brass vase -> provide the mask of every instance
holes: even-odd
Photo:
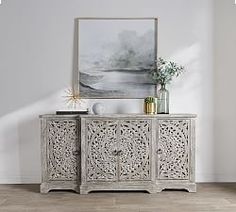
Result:
[[[145,103],[144,106],[144,112],[147,114],[155,114],[156,112],[156,105],[153,101],[152,103]]]

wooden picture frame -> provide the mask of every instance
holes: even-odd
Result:
[[[78,91],[81,98],[108,99],[114,98],[135,99],[144,98],[147,96],[153,96],[155,93],[155,87],[149,75],[149,72],[153,64],[157,58],[157,45],[158,23],[157,18],[78,18]]]

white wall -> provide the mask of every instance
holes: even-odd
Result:
[[[220,0],[216,0],[215,9],[215,61],[214,65],[215,75],[215,84],[214,88],[215,94],[215,115],[214,120],[215,136],[214,143],[216,151],[215,152],[215,166],[216,180],[222,180],[226,179],[230,181],[236,181],[236,168],[235,164],[236,158],[236,99],[235,91],[236,85],[235,81],[236,79],[236,41],[236,5],[233,5],[235,0],[230,0],[224,1]]]
[[[0,102],[0,183],[28,183],[40,181],[40,148],[38,115],[40,114],[52,112],[63,107],[63,90],[70,86],[74,67],[73,63],[74,47],[74,19],[80,17],[159,17],[159,38],[158,55],[175,60],[186,66],[187,72],[178,79],[174,81],[170,87],[171,99],[170,112],[175,113],[198,113],[197,129],[196,172],[197,181],[213,181],[217,180],[226,181],[236,179],[236,172],[229,169],[224,163],[229,160],[226,149],[218,157],[226,158],[219,167],[215,165],[217,150],[222,147],[219,138],[216,147],[213,130],[213,112],[214,108],[213,83],[213,0],[180,0],[176,1],[158,0],[80,0],[72,0],[68,1],[62,0],[3,0],[0,9]],[[142,112],[142,100],[107,100],[111,106],[108,112]],[[216,173],[220,175],[225,172],[224,178],[215,178]],[[226,71],[234,71],[230,65]],[[232,136],[229,144],[234,145]],[[91,105],[93,101],[89,101],[87,105]],[[221,73],[218,69],[219,79]],[[233,174],[228,177],[227,173]]]

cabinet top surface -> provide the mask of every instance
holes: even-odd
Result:
[[[77,117],[86,118],[123,118],[130,117],[130,118],[134,117],[141,118],[195,118],[198,116],[195,114],[157,114],[153,115],[143,114],[137,114],[133,113],[131,114],[108,114],[96,115],[92,114],[84,115],[65,115],[47,114],[41,115],[38,117],[43,118],[79,118]]]

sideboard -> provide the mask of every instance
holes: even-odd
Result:
[[[100,190],[145,190],[151,193],[159,192],[165,189],[185,189],[191,192],[196,192],[195,175],[195,123],[196,115],[192,114],[165,114],[156,115],[134,114],[109,114],[104,115],[41,115],[41,144],[42,166],[42,176],[41,193],[46,193],[51,190],[56,189],[71,189],[82,194],[86,194],[91,191]]]

